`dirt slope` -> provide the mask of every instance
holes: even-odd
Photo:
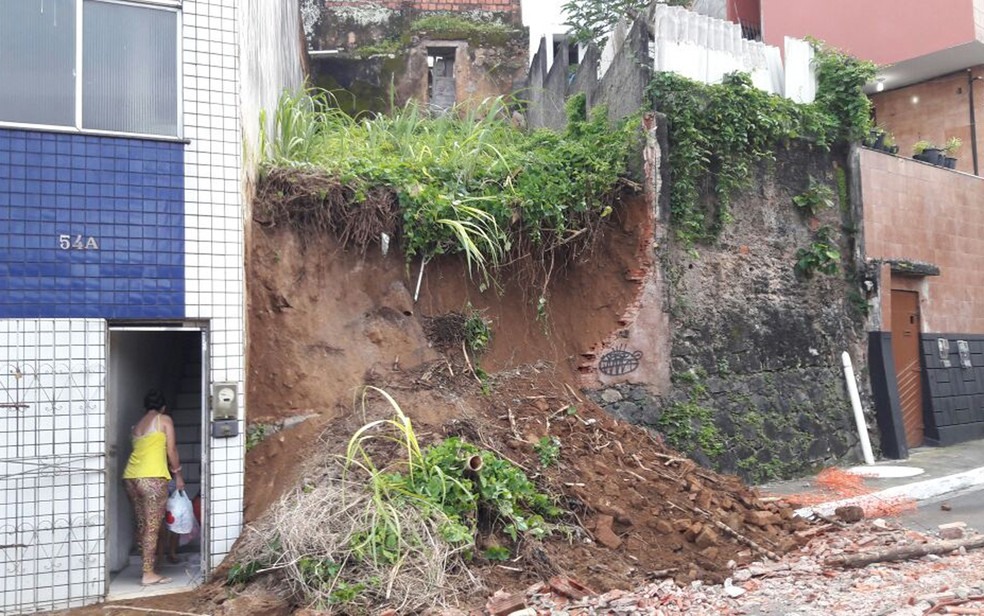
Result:
[[[365,255],[341,249],[332,237],[300,237],[288,229],[252,223],[247,255],[248,329],[248,424],[273,423],[292,417],[314,415],[314,419],[299,427],[267,439],[247,456],[246,522],[251,521],[298,479],[298,464],[307,457],[306,451],[327,420],[350,413],[355,396],[368,375],[413,368],[440,357],[425,337],[423,319],[474,306],[492,322],[493,335],[490,347],[481,359],[482,367],[491,373],[538,361],[546,362],[555,378],[573,383],[579,356],[618,327],[618,321],[637,292],[638,282],[631,280],[641,246],[646,244],[645,223],[649,218],[643,198],[631,198],[607,226],[599,244],[571,268],[556,267],[551,276],[546,322],[537,319],[536,302],[541,289],[531,287],[529,265],[521,262],[505,272],[500,292],[480,292],[456,256],[428,263],[416,304],[413,297],[419,273],[419,262],[407,265],[397,247],[384,256],[378,248]]]
[[[489,588],[520,588],[554,573],[571,575],[596,590],[630,586],[658,574],[679,579],[723,580],[729,563],[791,548],[794,524],[789,511],[763,504],[735,478],[725,478],[700,468],[666,448],[649,432],[614,420],[576,392],[578,357],[618,328],[620,319],[637,294],[640,247],[646,244],[644,200],[631,200],[619,218],[610,222],[598,247],[573,267],[551,272],[547,323],[537,320],[535,304],[541,290],[529,285],[528,270],[518,266],[506,275],[500,293],[480,292],[468,278],[459,259],[447,258],[427,265],[418,302],[412,300],[420,263],[407,267],[397,253],[360,255],[341,250],[330,237],[302,242],[289,230],[254,225],[247,265],[249,301],[249,423],[271,422],[298,415],[314,415],[313,419],[266,439],[247,455],[247,521],[254,519],[308,471],[304,464],[319,442],[344,442],[359,425],[353,400],[363,384],[371,383],[392,392],[426,441],[453,434],[497,451],[526,468],[540,485],[561,496],[586,530],[586,540],[519,546],[520,559],[509,566],[475,563]],[[423,325],[426,318],[464,309],[469,303],[492,320],[492,346],[480,359],[482,368],[493,375],[490,392],[482,389],[460,350],[439,354],[427,340]],[[545,434],[560,439],[559,462],[543,469],[532,445]]]

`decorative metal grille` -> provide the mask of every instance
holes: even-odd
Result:
[[[0,479],[0,614],[14,614],[86,604],[100,600],[105,593],[105,325],[99,320],[9,320],[0,323]]]

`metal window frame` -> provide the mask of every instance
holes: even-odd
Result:
[[[183,66],[183,4],[182,0],[74,0],[76,21],[75,62],[75,103],[74,126],[51,124],[23,123],[0,120],[0,128],[44,131],[75,134],[134,138],[178,142],[188,142],[184,137],[183,108],[184,73]],[[176,78],[176,135],[150,134],[85,128],[82,124],[83,77],[83,33],[84,5],[88,2],[128,6],[175,13],[175,56],[177,73]]]

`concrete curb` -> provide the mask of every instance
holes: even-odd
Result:
[[[967,471],[938,478],[929,479],[889,488],[874,493],[797,509],[795,513],[802,517],[810,517],[816,514],[831,516],[838,507],[850,505],[859,505],[863,507],[867,504],[875,504],[880,501],[900,499],[912,499],[918,501],[922,501],[984,485],[984,466]]]

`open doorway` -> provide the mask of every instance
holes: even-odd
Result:
[[[428,97],[429,107],[432,111],[445,112],[454,106],[456,102],[456,93],[455,64],[457,51],[456,47],[427,47],[427,60],[429,69],[428,76]]]
[[[121,478],[132,448],[130,430],[143,414],[143,397],[150,388],[160,389],[165,394],[168,412],[174,421],[176,442],[188,497],[196,501],[200,521],[208,519],[204,512],[207,476],[204,462],[207,458],[203,426],[205,403],[206,348],[207,332],[203,327],[123,326],[109,326],[107,390],[107,561],[109,585],[106,593],[110,599],[185,591],[199,583],[207,556],[204,552],[206,529],[202,528],[198,535],[178,537],[165,532],[160,542],[157,563],[157,571],[173,580],[169,585],[140,587],[141,558],[138,544],[135,540],[135,522],[133,508],[126,495]]]

